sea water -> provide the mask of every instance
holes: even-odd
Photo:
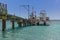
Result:
[[[7,28],[6,26],[6,31],[4,32],[1,31],[2,27],[2,23],[0,19],[0,40],[60,40],[60,21],[50,21],[50,26],[30,26],[19,28],[17,22],[15,22],[15,28],[16,29],[12,30],[12,27],[11,24],[12,26],[11,21],[7,21],[6,24]]]

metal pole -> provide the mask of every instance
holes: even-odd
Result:
[[[29,18],[29,4],[28,6],[28,20]]]
[[[29,11],[29,5],[21,5],[21,7],[24,7],[28,12],[28,20],[29,18],[29,13],[30,9]]]

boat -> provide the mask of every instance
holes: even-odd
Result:
[[[42,10],[40,13],[40,18],[39,25],[42,26],[49,26],[49,17],[46,16],[46,14],[45,10]]]

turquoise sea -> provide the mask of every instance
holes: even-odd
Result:
[[[60,40],[60,21],[50,21],[50,26],[31,26],[19,28],[17,23],[15,21],[15,28],[16,29],[12,30],[11,23],[12,22],[8,21],[6,23],[7,28],[6,26],[6,31],[4,32],[1,31],[2,27],[2,23],[0,19],[0,40]]]

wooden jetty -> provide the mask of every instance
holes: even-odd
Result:
[[[14,22],[17,22],[19,26],[19,27],[26,26],[27,26],[27,21],[29,20],[19,17],[15,16],[15,15],[3,14],[4,15],[0,14],[0,19],[2,19],[2,31],[4,31],[6,27],[6,21],[9,20],[11,21],[12,25],[12,29],[14,29]]]
[[[38,20],[36,19],[36,15],[34,15],[35,12],[34,9],[32,8],[32,15],[30,15],[30,18],[28,17],[28,19],[25,19],[14,15],[8,14],[8,12],[7,12],[7,4],[0,3],[0,19],[2,19],[2,31],[5,31],[6,28],[6,22],[7,20],[10,20],[12,24],[12,29],[16,28],[14,27],[14,22],[17,22],[19,27],[24,27],[24,26],[31,26],[31,25],[34,25],[35,26],[35,25],[39,25],[39,21],[40,21],[40,19]],[[48,20],[48,17],[47,20]],[[28,10],[29,11],[29,10]],[[28,12],[29,13],[29,12]]]
[[[12,29],[16,28],[14,26],[14,22],[17,22],[19,26],[20,27],[27,26],[28,22],[28,20],[14,15],[8,14],[7,9],[7,4],[1,3],[0,4],[0,19],[2,19],[2,30],[3,32],[6,28],[6,21],[9,20],[11,21],[12,25]]]

